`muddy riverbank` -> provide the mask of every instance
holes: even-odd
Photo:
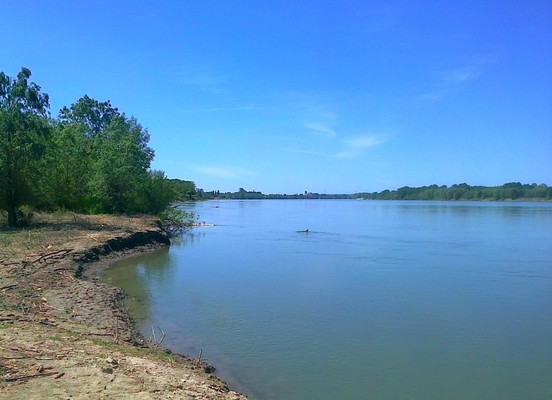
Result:
[[[118,398],[141,399],[246,399],[241,395],[232,391],[214,375],[211,367],[200,360],[170,353],[157,344],[161,337],[150,340],[141,337],[123,306],[124,293],[120,289],[98,282],[98,273],[114,260],[168,245],[168,237],[158,226],[156,220],[150,217],[136,218],[105,216],[83,216],[73,214],[39,217],[31,229],[0,231],[0,399],[61,399]]]

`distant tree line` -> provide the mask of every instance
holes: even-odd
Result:
[[[434,185],[418,187],[405,186],[396,190],[385,190],[381,192],[345,194],[325,194],[307,192],[295,194],[266,194],[253,190],[246,190],[241,188],[236,192],[222,192],[218,190],[206,191],[197,188],[195,195],[189,195],[189,199],[208,200],[216,199],[225,200],[296,199],[355,199],[378,200],[492,200],[496,201],[507,200],[531,200],[548,201],[552,200],[552,188],[543,183],[539,184],[522,184],[518,182],[512,182],[499,186],[471,186],[465,183],[448,186],[444,185],[440,186]]]
[[[204,200],[215,199],[251,200],[252,199],[350,199],[352,195],[346,194],[323,194],[307,192],[296,194],[264,194],[261,192],[253,190],[249,191],[241,188],[236,192],[220,192],[219,190],[211,191],[205,191],[201,189],[197,189],[197,197]]]
[[[250,199],[356,199],[379,200],[438,200],[442,201],[455,200],[492,200],[496,201],[507,200],[535,200],[548,201],[552,200],[552,188],[544,184],[524,184],[514,182],[494,187],[478,186],[471,186],[465,183],[453,185],[449,187],[445,185],[440,186],[434,185],[419,187],[403,187],[396,190],[385,190],[381,192],[346,194],[325,194],[306,192],[298,194],[264,194],[255,190],[249,191],[242,188],[235,192],[205,191],[201,189],[196,189],[196,198],[204,200],[215,199],[239,199],[243,200]]]
[[[419,187],[402,187],[396,190],[385,190],[381,192],[365,193],[356,193],[351,197],[375,200],[493,200],[497,201],[506,200],[540,200],[544,201],[552,199],[552,188],[544,184],[522,184],[518,182],[513,182],[498,186],[489,187],[483,186],[471,186],[465,183],[453,185],[449,187],[445,185],[441,186],[434,185]]]
[[[23,213],[30,208],[45,210],[67,210],[86,213],[144,213],[159,214],[173,202],[191,198],[196,194],[194,182],[167,178],[163,172],[149,169],[155,152],[148,144],[150,137],[148,131],[138,123],[136,118],[127,116],[111,105],[110,101],[100,102],[85,95],[69,107],[62,107],[57,118],[52,118],[49,111],[49,96],[41,91],[40,86],[29,81],[31,71],[24,67],[14,79],[0,71],[0,209],[7,213],[9,226],[16,226],[23,222]]]

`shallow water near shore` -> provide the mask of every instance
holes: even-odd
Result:
[[[194,357],[200,353],[217,368],[217,374],[253,399],[386,399],[552,399],[552,203],[417,202],[333,200],[264,200],[260,201],[214,201],[182,205],[200,216],[200,220],[216,226],[199,227],[174,240],[172,246],[146,255],[118,262],[104,273],[102,279],[125,289],[130,294],[127,304],[144,335],[150,337],[153,325],[167,333],[163,345]]]

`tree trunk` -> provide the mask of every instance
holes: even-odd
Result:
[[[8,151],[7,182],[7,197],[8,227],[17,227],[17,210],[15,185],[14,170],[13,172],[14,166],[12,163],[12,158],[10,153]]]
[[[17,215],[16,210],[15,203],[11,201],[11,198],[9,202],[10,203],[7,208],[8,216],[8,226],[11,227],[16,227],[17,225]]]

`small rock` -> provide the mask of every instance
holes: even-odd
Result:
[[[113,374],[113,368],[109,367],[103,367],[102,370],[102,372],[109,374]]]
[[[112,357],[108,357],[106,360],[106,362],[114,366],[117,366],[119,364],[117,359],[113,359]]]

